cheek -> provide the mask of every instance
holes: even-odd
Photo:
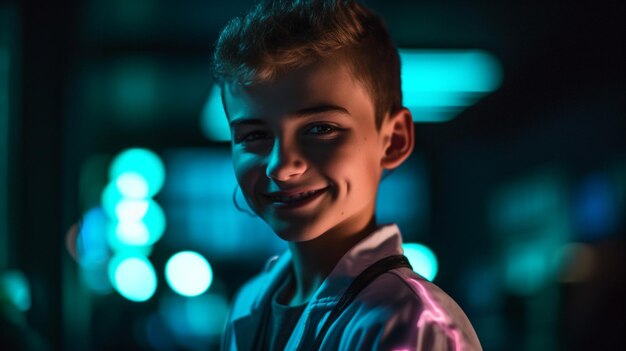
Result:
[[[309,168],[315,173],[334,182],[342,182],[345,177],[351,172],[349,163],[351,158],[349,155],[339,150],[335,150],[332,152],[320,152],[320,150],[316,153],[312,153],[307,159]]]
[[[335,140],[313,143],[303,143],[302,150],[307,161],[318,168],[333,168],[349,162],[356,156],[356,148],[355,148],[351,137],[346,137]]]
[[[358,175],[364,172],[371,172],[376,169],[377,163],[377,153],[371,142],[365,142],[363,139],[352,136],[338,142],[319,145],[309,148],[307,158],[314,164],[321,169],[326,170],[328,174],[345,175]]]
[[[373,167],[373,159],[364,152],[359,152],[357,148],[350,149],[336,150],[335,152],[316,156],[313,162],[319,172],[330,179],[341,188],[352,191],[362,191],[370,185],[371,179],[375,173],[375,167]]]
[[[379,180],[380,160],[377,156],[376,150],[370,145],[364,143],[338,149],[322,158],[319,158],[317,162],[320,166],[321,170],[338,185],[340,191],[354,201],[364,204],[369,202],[376,192]]]
[[[255,185],[262,171],[258,158],[251,155],[242,155],[233,153],[233,166],[236,178],[244,194],[247,198],[252,194]]]

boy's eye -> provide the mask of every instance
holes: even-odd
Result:
[[[335,132],[339,130],[340,129],[336,127],[328,124],[319,124],[310,127],[306,130],[306,134],[315,135],[322,135],[329,134]]]
[[[244,133],[240,135],[236,135],[235,140],[236,143],[249,142],[265,139],[268,137],[268,133],[263,131],[252,131],[250,132]]]

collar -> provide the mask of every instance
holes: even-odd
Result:
[[[403,253],[401,246],[402,242],[399,229],[395,224],[380,227],[360,241],[354,246],[342,257],[314,295],[309,304],[318,304],[335,303],[345,291],[353,280],[355,278],[368,267],[377,261],[381,259],[389,256]]]
[[[395,224],[382,226],[364,238],[343,255],[337,264],[312,297],[295,328],[288,345],[295,340],[300,340],[304,332],[304,323],[312,311],[323,310],[331,310],[353,280],[363,271],[372,264],[381,259],[389,256],[403,253],[402,246],[402,241],[399,229]],[[264,272],[240,293],[244,295],[251,294],[257,295],[253,302],[241,303],[250,307],[237,311],[237,306],[234,307],[233,326],[238,347],[243,350],[252,349],[251,330],[256,330],[260,327],[262,314],[262,307],[271,302],[272,293],[287,275],[291,264],[291,253],[288,249],[280,257],[271,259],[268,263]],[[245,295],[240,298],[245,300]]]

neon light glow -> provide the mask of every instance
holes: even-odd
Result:
[[[506,286],[513,292],[520,295],[531,295],[539,291],[548,279],[552,270],[551,264],[553,260],[554,253],[549,244],[545,239],[536,239],[525,243],[517,243],[506,250],[506,260],[504,270]]]
[[[114,288],[124,297],[132,301],[138,302],[142,302],[151,298],[156,290],[157,284],[156,273],[151,263],[144,257],[140,255],[129,256],[117,256],[112,259],[109,264],[109,277]]]
[[[562,171],[557,168],[546,168],[529,174],[495,190],[490,206],[490,220],[495,241],[499,242],[505,287],[511,293],[522,296],[527,296],[537,293],[555,278],[559,267],[555,262],[555,258],[563,244],[567,242],[571,234],[568,205],[569,201]]]
[[[104,211],[111,220],[117,217],[116,210],[117,205],[124,197],[117,187],[114,183],[110,183],[105,186],[102,192],[101,199],[101,204]]]
[[[144,241],[147,236],[143,229],[142,225],[146,225],[142,222],[136,223],[128,223],[120,224],[120,222],[110,221],[109,222],[106,229],[106,240],[111,250],[118,255],[140,255],[146,257],[150,256],[153,250],[153,246],[147,244],[143,245],[139,243],[144,242]]]
[[[416,243],[404,243],[402,246],[406,257],[407,257],[414,271],[429,281],[433,281],[437,274],[438,270],[438,261],[431,249],[424,245]]]
[[[616,231],[619,221],[620,214],[619,203],[618,187],[608,174],[599,172],[585,177],[577,190],[574,194],[574,201],[573,208],[574,214],[572,217],[577,232],[585,239],[589,240],[600,239],[611,234]]]
[[[439,326],[454,343],[454,350],[458,351],[462,350],[463,343],[461,338],[460,331],[453,327],[452,324],[447,315],[422,284],[418,281],[412,279],[408,282],[416,287],[424,303],[422,313],[417,323],[417,328],[422,328],[429,324],[438,324]]]
[[[453,119],[467,107],[474,104],[485,95],[496,90],[501,85],[502,75],[500,65],[492,55],[480,50],[417,50],[399,49],[402,71],[402,90],[404,98],[404,105],[411,109],[415,122],[443,122]]]
[[[152,151],[140,148],[123,150],[114,158],[109,167],[109,182],[102,191],[101,198],[102,207],[107,216],[100,224],[100,231],[104,233],[108,247],[117,255],[108,262],[108,278],[113,288],[126,298],[133,301],[145,301],[153,295],[157,287],[156,272],[147,257],[153,250],[152,245],[163,236],[166,225],[165,215],[160,206],[151,198],[163,188],[165,177],[165,168],[160,158]],[[86,281],[91,281],[90,276],[106,263],[98,261],[83,272]],[[100,283],[97,290],[105,291],[106,287]]]
[[[77,238],[77,253],[79,263],[84,266],[91,264],[91,263],[104,262],[109,258],[109,252],[106,240],[107,217],[101,207],[95,207],[86,212],[83,218]]]
[[[152,245],[161,239],[165,231],[166,225],[166,219],[164,211],[158,203],[152,200],[148,200],[149,204],[148,209],[145,216],[143,217],[143,221],[147,228],[150,235],[145,245]]]
[[[139,124],[146,118],[152,115],[157,110],[159,101],[159,87],[162,86],[159,75],[158,67],[152,60],[136,57],[129,57],[117,61],[110,72],[108,80],[110,83],[109,90],[111,94],[109,98],[117,118],[124,125],[135,125]]]
[[[146,214],[148,210],[149,205],[148,201],[142,200],[135,200],[123,199],[115,205],[115,211],[117,219],[121,221],[137,221],[143,219]]]
[[[204,136],[213,141],[229,141],[231,137],[230,132],[230,128],[224,111],[220,93],[220,88],[215,85],[211,90],[208,98],[203,109],[200,121],[201,125],[201,130]]]
[[[77,258],[79,263],[81,280],[91,291],[103,294],[110,292],[112,288],[107,276],[107,263],[111,255],[107,239],[107,230],[109,226],[109,220],[102,207],[95,207],[85,213],[77,237]]]
[[[207,344],[218,344],[223,332],[230,308],[227,298],[223,295],[209,292],[193,297],[182,296],[175,294],[164,294],[159,300],[158,315],[160,327],[156,331],[154,327],[147,330],[148,337],[153,345],[158,349],[162,349],[166,344],[171,349],[201,350],[207,348]]]
[[[149,191],[149,186],[147,181],[144,176],[139,173],[131,171],[129,171],[121,174],[115,179],[115,183],[120,193],[124,196],[128,198],[140,199],[148,197]]]
[[[26,311],[30,309],[31,305],[31,292],[30,285],[25,275],[20,271],[16,270],[4,271],[0,276],[0,295],[7,299],[20,311]]]
[[[161,207],[154,200],[133,200],[123,199],[116,204],[116,221],[112,224],[115,228],[115,240],[123,245],[140,246],[152,245],[158,241],[163,236],[166,226],[166,222],[165,215]]]
[[[176,292],[184,296],[196,296],[201,294],[207,290],[211,284],[213,279],[213,273],[211,267],[206,259],[199,254],[191,251],[184,251],[173,255],[167,262],[165,269],[166,280],[171,288]]]
[[[109,176],[113,183],[117,185],[119,191],[123,194],[130,194],[132,198],[138,195],[145,195],[142,197],[151,197],[158,193],[164,184],[165,178],[165,171],[164,166],[159,156],[149,150],[141,148],[132,148],[124,151],[117,155],[111,164],[109,171]],[[140,177],[144,178],[143,181],[138,179]]]
[[[139,220],[140,221],[122,221],[118,222],[115,230],[116,236],[121,243],[129,245],[145,245],[150,239],[150,235],[149,231],[147,227],[143,221]]]

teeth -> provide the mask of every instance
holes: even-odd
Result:
[[[315,191],[310,191],[288,196],[271,196],[270,199],[274,202],[281,202],[286,203],[298,201],[310,196],[318,192],[318,190],[313,190]]]

